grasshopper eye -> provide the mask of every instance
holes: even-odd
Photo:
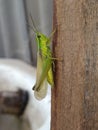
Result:
[[[39,35],[36,37],[41,38],[41,36]]]

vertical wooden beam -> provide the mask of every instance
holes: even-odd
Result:
[[[55,64],[56,64],[55,69],[56,67],[55,76],[55,87],[52,91],[52,99],[51,130],[98,130],[98,1],[96,0],[54,0],[54,27],[57,27],[57,31],[54,37],[54,42],[53,40],[54,48],[54,56],[59,58],[63,60],[64,61],[56,61]]]

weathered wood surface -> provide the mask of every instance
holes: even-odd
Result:
[[[98,0],[54,0],[54,25],[57,29],[57,31],[54,37],[53,43],[54,47],[54,56],[64,60],[62,62],[58,61],[54,62],[56,63],[55,70],[56,68],[55,75],[55,87],[52,91],[52,113],[51,126],[51,130],[98,130]]]

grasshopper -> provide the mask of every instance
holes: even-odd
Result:
[[[32,22],[33,24],[33,28],[32,26],[34,33],[35,31],[36,36],[37,48],[37,67],[36,82],[32,89],[34,90],[34,95],[36,99],[41,100],[46,96],[48,87],[48,83],[53,87],[54,85],[53,74],[52,63],[53,65],[53,60],[57,58],[53,58],[52,56],[52,52],[50,46],[51,41],[51,37],[52,37],[55,31],[52,32],[50,37],[48,37],[37,30],[32,18],[32,15],[31,17]]]

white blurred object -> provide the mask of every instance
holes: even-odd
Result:
[[[3,124],[3,119],[4,121],[4,125],[6,122],[6,126],[3,126],[8,128],[6,129],[8,130],[50,130],[50,115],[51,99],[50,95],[51,95],[50,89],[49,88],[48,93],[46,97],[46,98],[41,101],[36,100],[34,96],[34,92],[32,90],[32,86],[34,85],[36,77],[36,69],[33,67],[19,60],[7,59],[0,59],[0,91],[3,90],[15,91],[19,88],[21,88],[28,91],[29,93],[29,101],[25,110],[24,113],[21,118],[19,117],[15,119],[14,118],[14,123],[11,124],[11,122],[10,122],[10,126],[7,126],[6,119],[5,120],[0,116],[0,129],[5,130],[5,129],[1,127],[1,121]],[[15,128],[15,123],[18,124],[18,129]],[[7,120],[8,122],[8,118],[9,118],[8,116]],[[12,121],[13,123],[13,120]]]

